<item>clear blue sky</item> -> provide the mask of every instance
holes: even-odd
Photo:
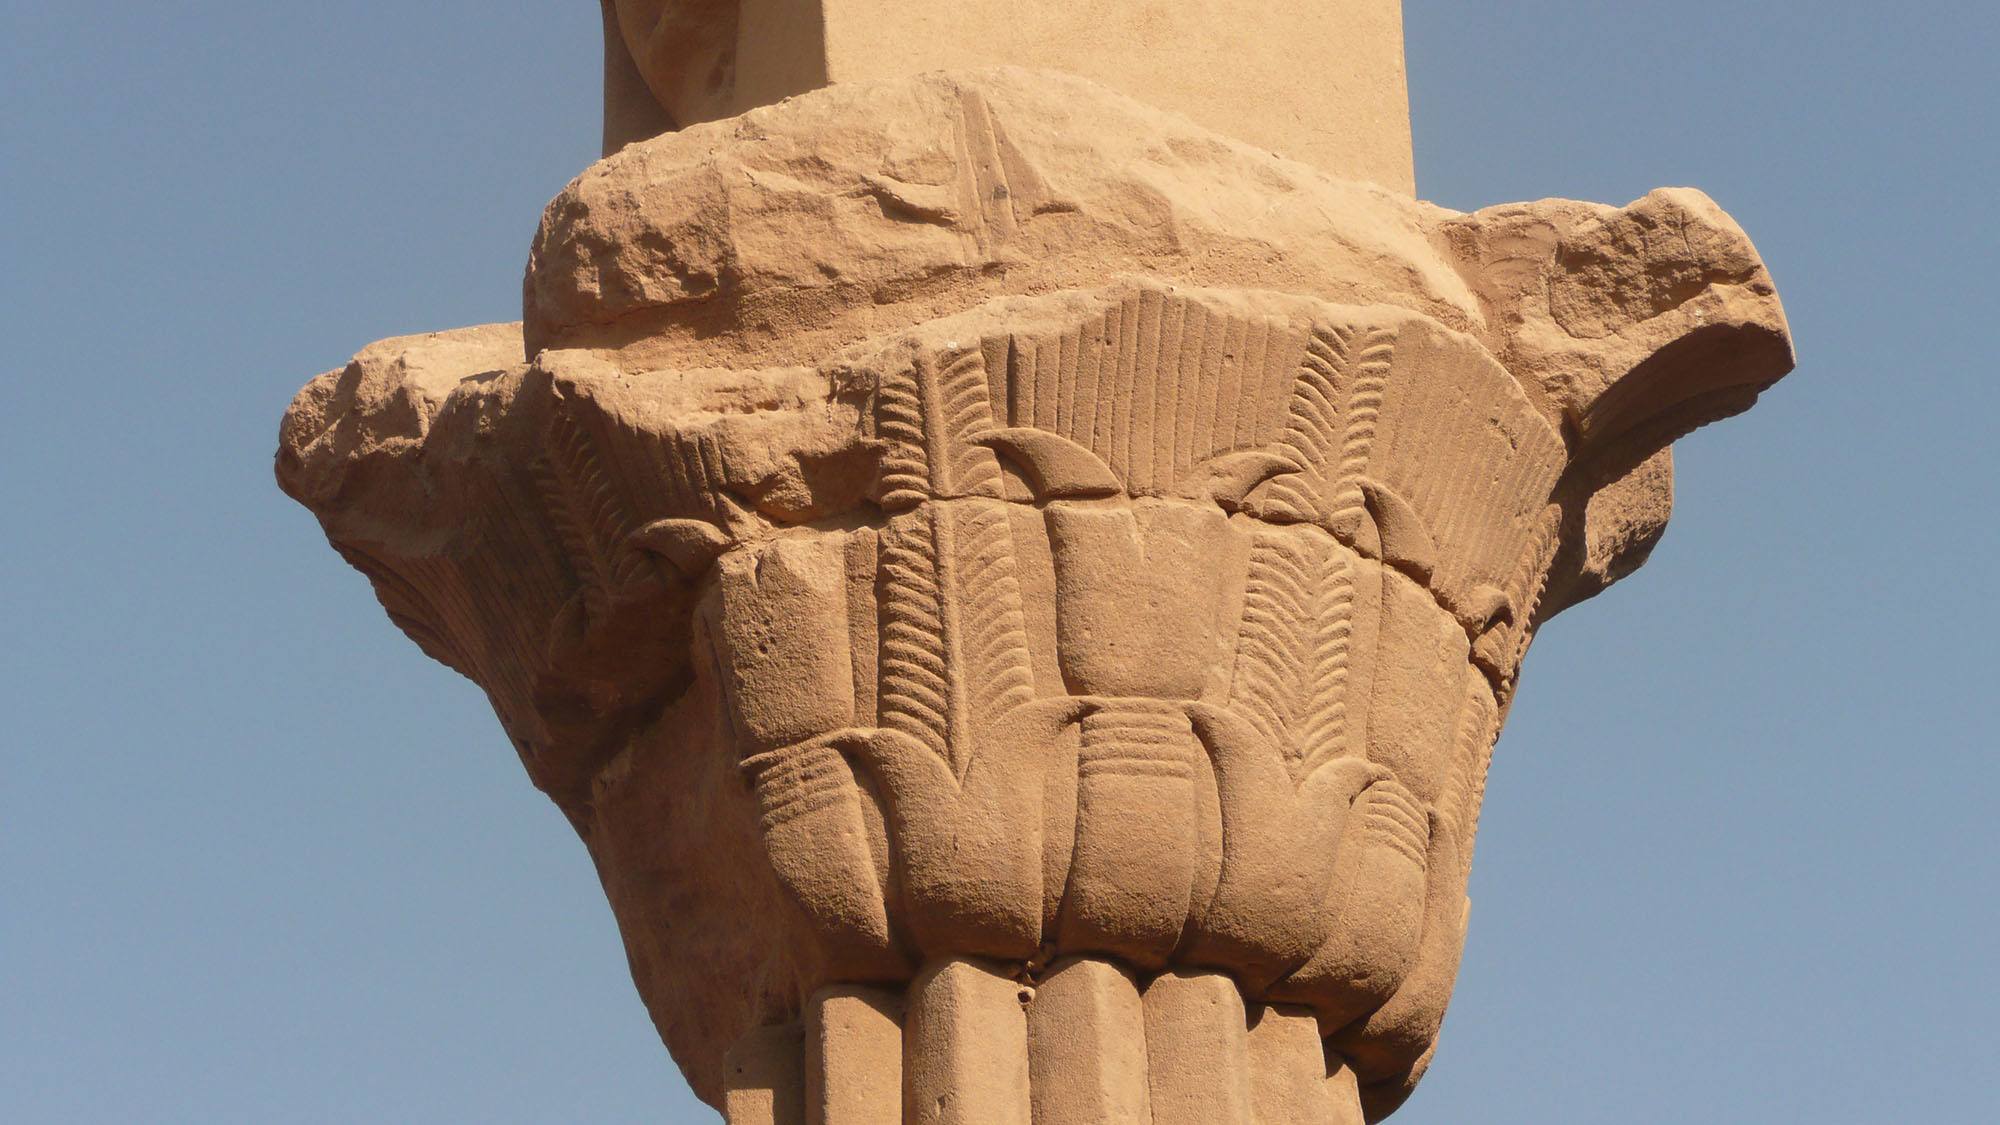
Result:
[[[278,417],[299,384],[377,337],[517,317],[520,270],[540,206],[595,155],[598,16],[588,0],[480,0],[42,4],[0,3],[0,292],[5,344],[0,444],[0,1118],[11,1122],[704,1121],[643,1016],[585,850],[523,774],[479,692],[404,641],[269,473]],[[1800,346],[1800,370],[1750,415],[1681,443],[1679,515],[1648,569],[1545,631],[1499,754],[1474,875],[1471,946],[1438,1066],[1401,1123],[1992,1122],[2000,1099],[1995,732],[1996,538],[1993,185],[2000,182],[2000,20],[1987,4],[1571,3],[1408,5],[1420,192],[1458,209],[1551,194],[1623,203],[1662,183],[1703,186],[1750,230],[1779,281]]]

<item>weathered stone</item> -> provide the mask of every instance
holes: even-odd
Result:
[[[1465,886],[1491,752],[1534,630],[1642,562],[1671,509],[1670,440],[1747,406],[1790,366],[1789,336],[1772,284],[1744,235],[1699,192],[1661,190],[1622,209],[1554,200],[1459,215],[1283,160],[1072,76],[1004,69],[851,82],[628,146],[573,182],[545,213],[525,281],[525,323],[385,341],[306,387],[285,420],[277,472],[413,640],[484,687],[534,781],[567,813],[596,860],[649,1011],[696,1090],[739,1122],[858,1124],[895,1113],[921,1121],[1352,1121],[1399,1105],[1431,1061],[1465,937]]]
[[[804,1118],[804,1083],[800,1031],[796,1025],[777,1025],[757,1029],[738,1040],[725,1057],[726,1087],[723,1108],[729,1125],[798,1125]]]
[[[841,985],[823,989],[812,998],[806,1010],[806,1062],[804,1078],[806,1125],[837,1125],[842,1122],[893,1121],[903,1112],[903,1060],[902,997],[882,990]]]
[[[1249,1031],[1249,1071],[1254,1120],[1260,1125],[1293,1125],[1298,1122],[1331,1125],[1339,1119],[1316,1018],[1308,1010],[1259,1005],[1251,1016]]]
[[[1175,971],[1160,976],[1146,988],[1145,1005],[1151,1101],[1155,1125],[1255,1125],[1249,1032],[1244,1001],[1235,984],[1224,974]]]
[[[1026,61],[1090,79],[1227,135],[1349,179],[1373,182],[1404,195],[1415,194],[1399,0],[1229,0],[1196,5],[1168,0],[959,0],[947,4],[886,0],[602,0],[606,12],[606,151],[680,127],[725,118],[827,85],[890,79],[941,70],[961,70]]]
[[[952,958],[928,967],[912,985],[905,1039],[903,1120],[914,1125],[1030,1125],[1032,1114],[1029,1091],[1030,1068],[1026,1008],[1034,993],[982,963]]]
[[[1040,1125],[1058,1122],[1097,1123],[1104,1125],[1150,1125],[1152,1118],[1149,1099],[1144,1005],[1134,981],[1126,971],[1107,961],[1079,957],[1053,967],[1037,988],[1029,1012],[1031,1087],[1034,1120]]]

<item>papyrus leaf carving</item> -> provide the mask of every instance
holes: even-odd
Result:
[[[1469,679],[1469,693],[1460,719],[1452,769],[1440,807],[1449,815],[1457,829],[1462,846],[1461,863],[1469,865],[1499,726],[1498,708],[1493,691],[1479,676]]]
[[[381,604],[394,624],[412,638],[426,654],[463,674],[473,675],[473,666],[451,638],[449,627],[434,601],[417,583],[355,546],[335,542],[333,546],[343,559],[369,579]]]
[[[1438,546],[1428,523],[1410,502],[1392,488],[1370,477],[1362,476],[1358,483],[1374,528],[1374,545],[1383,561],[1397,566],[1421,582],[1428,582],[1437,568],[1439,557]]]
[[[1263,988],[1307,960],[1324,942],[1334,919],[1323,907],[1354,798],[1372,783],[1387,778],[1387,770],[1356,756],[1333,760],[1298,784],[1258,730],[1236,708],[1195,703],[1187,705],[1193,726],[1214,767],[1225,857],[1214,895],[1199,916],[1192,951],[1200,957],[1232,964],[1252,987]]]
[[[1011,427],[990,432],[978,438],[980,443],[1003,453],[1028,476],[1036,499],[1041,500],[1094,498],[1116,495],[1122,490],[1122,485],[1108,467],[1090,450],[1059,434],[1029,427]]]
[[[1344,420],[1334,493],[1324,500],[1325,526],[1349,543],[1368,514],[1361,479],[1368,469],[1375,443],[1395,344],[1394,328],[1355,329],[1335,326],[1324,333],[1326,349],[1342,359],[1348,387],[1345,396]]]
[[[1191,776],[1196,745],[1188,716],[1177,705],[1157,700],[1126,698],[1110,700],[1083,718],[1078,758],[1076,832],[1067,887],[1057,926],[1062,942],[1116,952],[1141,966],[1158,967],[1167,961],[1183,932],[1197,869]]]
[[[1474,661],[1496,681],[1499,698],[1504,702],[1511,693],[1513,682],[1534,632],[1548,580],[1549,569],[1560,546],[1561,510],[1553,505],[1544,512],[1506,585],[1510,618],[1477,638],[1473,650]]]
[[[990,337],[983,345],[991,378],[991,411],[1009,429],[1031,428],[1056,434],[1095,455],[1130,495],[1200,494],[1208,463],[1221,455],[1268,446],[1284,426],[1285,398],[1295,380],[1303,334],[1281,319],[1222,309],[1162,287],[1146,285],[1073,328],[1062,331]]]
[[[643,578],[648,564],[642,556],[622,549],[635,527],[609,476],[604,472],[587,432],[568,411],[559,409],[549,421],[546,452],[534,464],[536,482],[551,520],[562,541],[566,556],[592,610],[600,609],[599,597]]]
[[[1339,389],[1349,376],[1349,343],[1352,336],[1324,326],[1316,326],[1310,334],[1289,405],[1281,449],[1295,470],[1270,482],[1262,515],[1285,522],[1318,522],[1323,519],[1328,490],[1327,475],[1334,469],[1345,438],[1340,423]]]
[[[883,540],[880,707],[883,726],[912,737],[951,764],[954,775],[963,776],[980,726],[1031,700],[1033,687],[1006,509],[996,503],[931,503],[893,522]]]
[[[952,761],[949,733],[955,711],[945,636],[945,615],[940,584],[939,538],[950,538],[936,526],[936,507],[927,507],[893,521],[882,537],[882,559],[879,574],[881,596],[879,709],[883,726],[906,736],[931,750],[941,760]]]
[[[728,535],[715,525],[703,520],[674,518],[654,521],[635,531],[628,541],[633,549],[652,553],[667,560],[679,573],[688,578],[699,577],[732,543]]]
[[[1317,952],[1281,986],[1282,995],[1313,1005],[1327,1026],[1338,1026],[1386,1002],[1400,988],[1417,956],[1427,902],[1427,870],[1431,836],[1430,818],[1401,783],[1387,779],[1375,781],[1359,795],[1347,819],[1336,855],[1326,905],[1327,939]]]
[[[1260,529],[1252,549],[1244,606],[1244,619],[1230,706],[1247,718],[1283,757],[1296,783],[1349,750],[1347,694],[1353,643],[1356,577],[1354,556],[1316,531]]]
[[[759,824],[771,864],[795,905],[806,913],[825,954],[839,970],[866,975],[895,971],[899,964],[892,948],[886,898],[871,858],[857,784],[841,748],[851,732],[836,732],[828,736],[754,755],[743,762],[759,802]]]
[[[1391,1081],[1415,1068],[1434,1046],[1458,974],[1468,913],[1464,892],[1470,846],[1448,816],[1433,816],[1428,820],[1429,838],[1420,935],[1408,968],[1392,996],[1382,1006],[1335,1037],[1335,1044],[1365,1084]]]
[[[962,678],[967,681],[965,694],[974,720],[1001,716],[1030,701],[1034,693],[1011,536],[1011,525],[1004,507],[998,504],[967,503],[943,506],[952,509],[943,516],[953,522],[959,555],[950,577],[957,607],[954,623]]]
[[[1311,595],[1310,649],[1302,670],[1300,719],[1294,741],[1301,759],[1299,775],[1306,778],[1342,754],[1348,748],[1347,695],[1354,628],[1356,561],[1348,551],[1331,545],[1325,551]]]
[[[926,499],[974,496],[999,497],[1000,473],[992,451],[976,443],[976,438],[993,428],[983,355],[975,349],[948,355],[942,360],[920,354],[913,363],[884,374],[878,390],[877,425],[886,446],[882,470],[882,505],[891,510],[910,508]]]
[[[1311,621],[1309,613],[1317,564],[1304,537],[1275,529],[1260,528],[1253,543],[1244,600],[1244,620],[1230,705],[1250,721],[1267,742],[1290,763],[1299,759],[1299,748],[1291,739],[1289,730],[1298,705]]]

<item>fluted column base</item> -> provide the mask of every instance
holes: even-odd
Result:
[[[1059,962],[1035,979],[969,958],[929,963],[904,992],[849,986],[826,988],[814,996],[798,1022],[751,1032],[730,1052],[725,1110],[729,1125],[875,1125],[897,1121],[927,1125],[1362,1125],[1364,1119],[1353,1074],[1325,1050],[1315,1018],[1303,1009],[1246,1002],[1228,975],[1173,971],[1144,981],[1107,959],[1077,958]]]

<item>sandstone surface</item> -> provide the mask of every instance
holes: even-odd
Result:
[[[1460,214],[1278,157],[1075,76],[1004,68],[849,82],[630,145],[582,174],[548,207],[529,258],[522,322],[381,342],[303,390],[284,422],[277,472],[413,641],[484,687],[532,778],[566,813],[596,861],[652,1018],[697,1091],[736,1122],[875,1122],[898,1097],[908,1121],[1350,1122],[1391,1113],[1429,1066],[1465,936],[1465,886],[1490,755],[1537,627],[1643,562],[1671,512],[1671,440],[1747,407],[1791,366],[1789,335],[1772,282],[1744,233],[1699,191],[1661,190],[1622,208],[1552,200]]]
[[[907,0],[603,0],[606,37],[606,151],[671,130],[727,117],[825,86],[1026,62],[1090,79],[1154,106],[1185,115],[1207,128],[1344,177],[1376,183],[1406,196],[1415,194],[1399,0],[1211,0],[1197,5],[1171,0],[953,0],[949,3],[912,3]]]

